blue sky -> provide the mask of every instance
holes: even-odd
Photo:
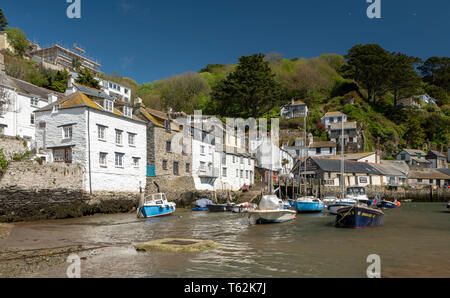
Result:
[[[450,56],[450,0],[381,0],[382,19],[369,19],[366,14],[367,5],[366,0],[279,0],[275,1],[261,0],[183,0],[81,0],[81,19],[70,19],[66,17],[67,0],[2,0],[1,6],[12,28],[18,27],[25,31],[29,39],[47,47],[57,41],[68,46],[77,43],[86,48],[88,56],[96,58],[102,65],[101,70],[108,74],[118,71],[121,75],[133,78],[139,83],[149,82],[190,71],[197,71],[210,63],[236,63],[240,56],[256,53],[279,52],[288,58],[299,57],[315,57],[325,53],[345,54],[354,44],[377,43],[390,51],[398,51],[425,59],[431,56]]]

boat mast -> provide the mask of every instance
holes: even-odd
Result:
[[[341,197],[343,201],[345,198],[345,160],[344,162],[345,157],[344,153],[345,149],[344,145],[345,143],[344,136],[345,138],[344,131],[344,122],[342,118],[342,129],[341,148],[341,188],[342,186],[341,192],[342,190]]]
[[[307,133],[306,120],[307,114],[305,110],[304,119],[304,124],[305,142],[305,149],[306,151],[304,165],[304,183],[305,187],[304,188],[305,192],[305,196],[307,196],[307,192],[306,177],[307,176],[306,163],[308,158],[308,154],[307,137]]]

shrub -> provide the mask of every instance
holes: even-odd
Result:
[[[0,169],[6,169],[8,165],[8,162],[5,155],[4,154],[3,150],[1,148],[0,151]]]

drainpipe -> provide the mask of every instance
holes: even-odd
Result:
[[[90,137],[90,110],[89,108],[87,109],[88,115],[87,127],[88,139],[88,152],[89,176],[89,185],[90,193],[92,196],[92,188],[91,171],[91,154]]]

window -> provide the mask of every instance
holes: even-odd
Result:
[[[249,179],[249,171],[247,169],[246,174],[246,179]]]
[[[124,116],[129,117],[127,118],[132,118],[132,114],[133,110],[131,107],[124,106],[123,113],[124,111]]]
[[[165,126],[165,128],[167,132],[171,132],[171,122],[169,120],[165,120],[164,124]]]
[[[166,141],[166,152],[171,152],[171,141]]]
[[[201,144],[200,148],[200,152],[203,156],[205,153],[205,146],[202,146]]]
[[[114,104],[113,101],[105,99],[104,102],[104,108],[106,111],[113,112],[114,108]]]
[[[418,183],[422,183],[423,182],[422,179],[418,179]]]
[[[136,134],[130,133],[128,133],[128,142],[129,146],[135,146],[135,140]]]
[[[98,128],[98,139],[103,140],[107,139],[105,137],[106,127],[104,126],[99,125],[97,126]]]
[[[429,181],[430,184],[433,184],[433,181],[435,180],[431,179]]]
[[[122,153],[115,153],[115,166],[118,167],[123,167],[123,162],[124,154]]]
[[[222,155],[222,164],[226,165],[227,161],[226,163],[226,155],[224,152]]]
[[[163,170],[167,170],[167,160],[163,160],[162,162],[162,166]]]
[[[173,162],[173,174],[177,176],[179,175],[179,163],[177,162]]]
[[[140,158],[134,157],[133,158],[133,166],[137,168],[139,167],[140,162]]]
[[[124,91],[125,94],[128,94],[129,90],[125,88]]]
[[[404,161],[406,160],[406,154],[401,154],[401,160]]]
[[[240,170],[236,169],[236,178],[239,178],[239,171]]]
[[[55,113],[59,111],[61,107],[59,104],[57,104],[53,106],[53,111],[51,112]]]
[[[186,173],[190,173],[190,163],[186,163]]]
[[[54,149],[53,152],[53,158],[54,162],[61,162],[68,163],[72,163],[72,149],[70,148],[62,148],[58,149]]]
[[[64,140],[68,140],[72,139],[72,135],[73,131],[72,130],[72,126],[67,126],[63,127],[63,138]]]
[[[240,163],[243,164],[244,164],[244,160],[242,156],[240,159]]]
[[[206,171],[206,163],[204,162],[200,162],[200,171]]]
[[[248,165],[251,166],[251,159],[249,157],[248,161]]]
[[[35,124],[35,116],[36,115],[32,114],[30,116],[30,124],[33,125]]]
[[[222,176],[225,177],[227,177],[227,168],[224,167],[222,172]]]
[[[115,140],[117,145],[121,145],[123,144],[122,131],[116,130],[116,136]]]
[[[237,162],[236,161],[236,157],[234,155],[233,157],[233,163]]]
[[[99,156],[99,162],[100,166],[106,167],[107,165],[107,153],[100,153]]]
[[[316,148],[316,154],[321,154],[321,148]]]
[[[240,178],[243,178],[244,172],[242,169],[240,172]]]
[[[30,100],[30,105],[36,107],[39,105],[39,99],[37,98],[32,97]]]

